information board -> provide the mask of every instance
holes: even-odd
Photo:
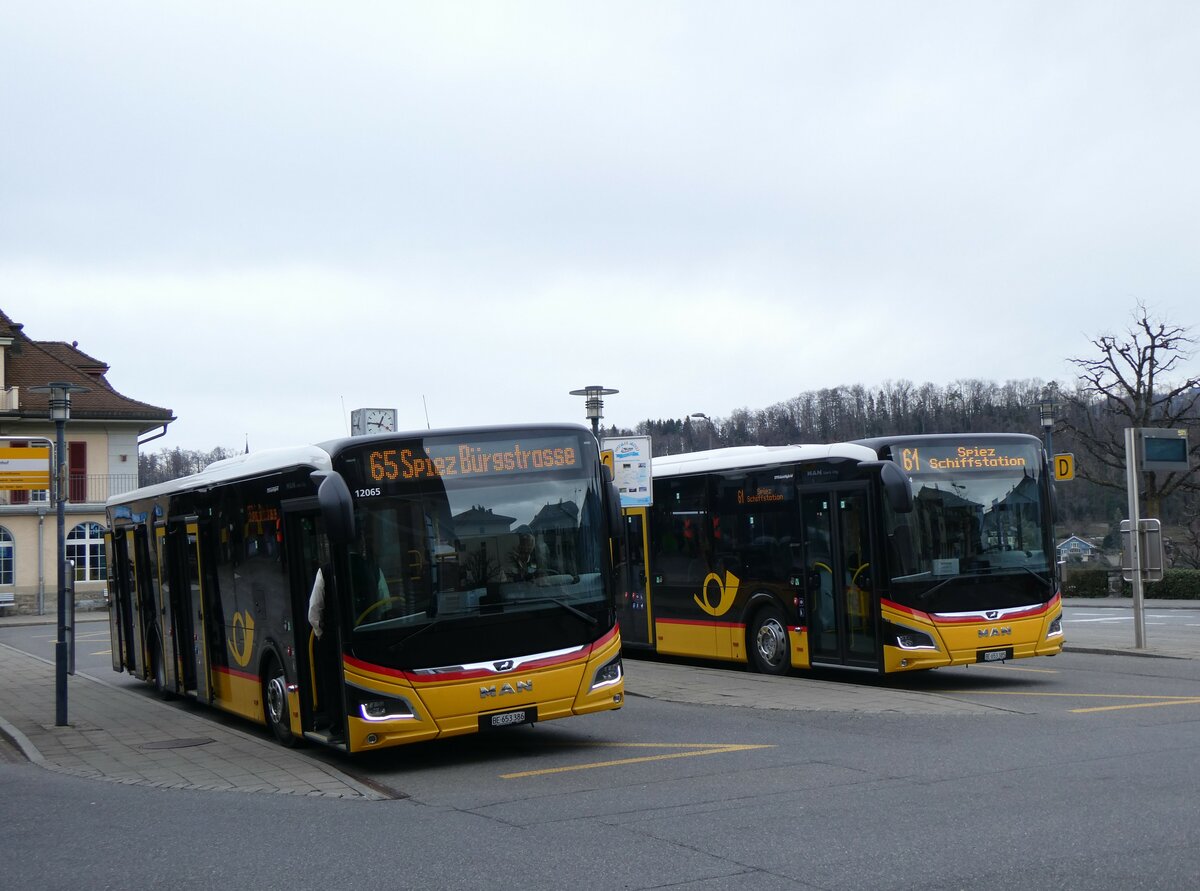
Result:
[[[601,443],[602,449],[612,452],[614,481],[617,487],[623,508],[638,507],[649,507],[652,503],[651,466],[651,437],[646,436],[604,438]]]
[[[0,445],[0,490],[46,490],[50,489],[51,471],[51,448],[47,446],[16,447],[9,445]]]

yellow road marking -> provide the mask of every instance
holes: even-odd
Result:
[[[631,748],[688,749],[688,751],[620,759],[554,768],[518,772],[500,775],[502,779],[513,779],[556,774],[577,771],[699,756],[722,754],[774,747],[770,745],[705,744],[608,743],[603,745],[610,747]]]
[[[1162,695],[1065,693],[1057,692],[981,691],[942,691],[946,693],[967,696],[975,695],[984,696],[1015,696],[1057,698],[1098,698],[1112,700],[1138,700],[1137,702],[1113,705],[1071,709],[1070,713],[1081,714],[1137,708],[1200,704],[1200,698]]]
[[[1033,697],[1087,698],[1123,699],[1185,701],[1190,701],[1190,697],[1162,695],[1078,693],[1021,691],[993,691],[980,690],[976,691],[941,691],[945,693],[952,693],[956,695],[1028,696]]]
[[[1072,713],[1080,714],[1138,708],[1200,704],[1200,698],[1175,699],[1175,700],[1106,706],[1076,709],[1071,709]]]

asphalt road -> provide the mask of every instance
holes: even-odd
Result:
[[[1070,653],[1049,659],[882,678],[823,673],[784,680],[824,690],[820,709],[802,709],[773,702],[780,681],[744,673],[704,670],[706,685],[737,684],[742,701],[713,705],[632,696],[622,711],[380,753],[342,765],[390,793],[388,802],[355,803],[276,796],[175,792],[106,784],[48,773],[30,765],[0,764],[0,811],[7,815],[6,878],[15,887],[126,887],[149,883],[178,887],[477,888],[669,889],[783,888],[1183,888],[1200,873],[1200,737],[1200,661]],[[102,638],[85,648],[82,632],[77,658],[106,659]],[[867,712],[853,704],[882,696],[898,707]]]

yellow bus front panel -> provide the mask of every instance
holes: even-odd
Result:
[[[541,655],[527,660],[500,660],[513,663],[510,667],[496,663],[425,672],[405,672],[373,666],[348,657],[345,661],[345,677],[352,708],[348,722],[350,751],[384,747],[440,737],[468,734],[509,724],[530,723],[622,707],[624,699],[624,680],[620,654],[620,639],[615,630],[594,645]]]
[[[882,615],[891,632],[884,646],[885,672],[904,671],[948,666],[1005,661],[1036,656],[1055,655],[1062,651],[1061,598],[1057,595],[1050,602],[1023,608],[993,611],[989,614],[971,613],[931,615],[884,602]]]

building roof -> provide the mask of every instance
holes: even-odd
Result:
[[[1056,548],[1060,549],[1069,545],[1073,542],[1077,542],[1088,549],[1096,549],[1095,545],[1078,536],[1073,534],[1058,544]]]
[[[0,417],[44,420],[49,416],[49,392],[33,392],[34,387],[43,387],[52,382],[64,382],[84,388],[88,392],[72,392],[71,397],[71,419],[76,420],[118,420],[144,423],[147,430],[176,420],[171,410],[129,398],[116,391],[104,377],[110,366],[79,350],[77,342],[35,341],[24,334],[22,324],[14,322],[0,309],[0,340],[10,341],[4,352],[4,382],[6,387],[19,387],[19,410],[1,414]]]

